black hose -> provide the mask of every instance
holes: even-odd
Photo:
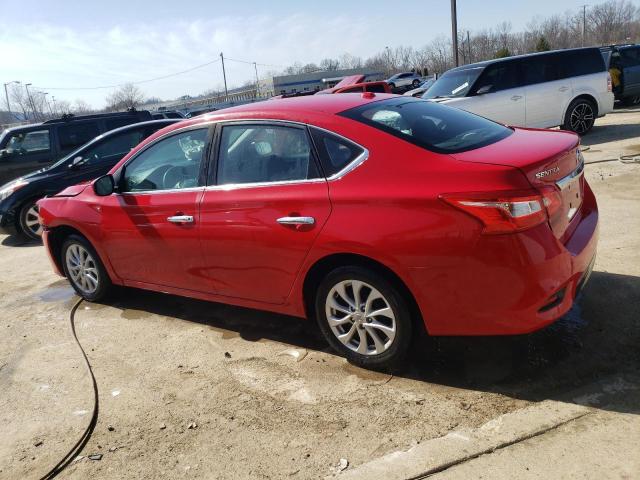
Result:
[[[89,423],[81,437],[69,451],[48,473],[41,477],[41,480],[45,480],[52,479],[65,469],[74,459],[80,451],[84,448],[92,434],[97,423],[99,407],[98,392],[97,383],[88,358],[77,336],[75,326],[75,314],[83,299],[79,299],[72,308],[69,316],[71,331],[77,345],[81,352],[85,362],[87,369],[92,381],[94,396],[94,402],[92,415]]]

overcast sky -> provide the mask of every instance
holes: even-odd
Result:
[[[420,47],[439,35],[450,35],[450,0],[424,1],[336,1],[242,0],[238,1],[192,0],[141,0],[71,1],[0,0],[0,83],[17,80],[39,87],[59,99],[74,100],[80,97],[96,107],[102,107],[110,90],[53,89],[57,87],[93,87],[148,79],[184,70],[215,59],[222,50],[226,57],[286,67],[295,62],[317,62],[326,57],[336,57],[345,52],[365,57],[382,50],[386,46],[409,45]],[[534,16],[544,17],[569,10],[578,10],[583,0],[547,0],[525,1],[503,0],[458,0],[459,29],[478,30],[491,27],[503,21],[511,21],[514,31],[523,29]],[[217,63],[183,75],[140,85],[146,95],[170,99],[186,94],[194,95],[222,84],[221,66]],[[229,61],[226,66],[229,86],[237,86],[254,77],[253,66]],[[258,66],[262,72],[278,67]]]

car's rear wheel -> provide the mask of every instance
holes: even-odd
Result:
[[[414,79],[416,80],[413,80],[412,84],[413,88],[418,88],[420,84],[420,81],[418,79]]]
[[[70,235],[64,242],[61,251],[61,261],[65,275],[76,292],[84,299],[90,301],[97,301],[105,298],[110,292],[112,288],[112,283],[100,259],[95,250],[85,238],[77,235]]]
[[[42,233],[42,227],[39,220],[38,208],[36,202],[40,199],[36,198],[26,202],[21,208],[19,214],[19,218],[20,228],[23,234],[30,239],[35,240],[40,240]]]
[[[405,298],[390,282],[378,273],[361,267],[354,266],[335,269],[322,280],[316,295],[315,309],[320,329],[331,346],[346,357],[349,361],[361,367],[386,370],[395,369],[404,358],[409,348],[412,332],[412,324],[410,312]]]
[[[396,86],[393,82],[389,82],[388,85],[392,91],[396,88]]]
[[[562,126],[563,129],[572,131],[580,135],[583,135],[589,132],[594,125],[597,113],[595,105],[592,101],[583,98],[579,98],[572,101],[565,115],[564,123]]]

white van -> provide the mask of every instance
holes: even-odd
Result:
[[[612,111],[614,100],[610,76],[598,48],[580,48],[545,52],[493,60],[467,65],[450,70],[440,77],[423,97],[468,111],[507,125],[542,128],[560,126],[564,129],[585,135],[592,127],[596,119]]]

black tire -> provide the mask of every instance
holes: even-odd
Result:
[[[22,234],[29,239],[39,241],[41,240],[42,228],[38,220],[36,202],[41,198],[32,198],[24,203],[20,208],[18,217],[19,229]]]
[[[421,82],[417,79],[416,79],[412,82],[412,86],[414,89],[419,87],[420,83]]]
[[[396,88],[395,84],[392,82],[391,82],[387,84],[389,85],[389,86],[392,91]]]
[[[635,96],[625,97],[621,99],[621,103],[625,106],[633,106],[639,104],[640,104],[640,94],[639,96]]]
[[[597,106],[591,101],[584,98],[577,98],[572,101],[566,111],[563,124],[561,129],[572,131],[580,135],[585,135],[591,130],[595,122],[597,115]]]
[[[321,331],[332,348],[344,356],[350,362],[361,367],[375,370],[392,371],[398,367],[408,352],[412,336],[412,320],[407,301],[399,290],[382,275],[374,271],[357,266],[348,266],[335,269],[325,276],[317,290],[315,301],[315,314]],[[333,288],[352,281],[366,284],[359,288],[359,294],[366,298],[359,298],[361,305],[370,304],[372,311],[383,311],[380,307],[386,304],[390,309],[395,319],[388,318],[383,314],[368,318],[364,312],[355,312],[352,307],[342,307],[353,303],[342,302],[342,298]],[[339,315],[348,315],[339,320],[343,324],[330,326],[327,314],[327,303],[330,293],[332,299],[340,303],[341,307],[353,312],[349,315],[343,310],[329,310]],[[358,353],[362,337],[367,340],[363,347],[370,353]],[[338,339],[340,333],[347,334],[349,346]],[[369,302],[374,289],[383,297]],[[376,339],[382,347],[380,353],[376,353],[378,348],[370,331],[375,332]],[[355,288],[348,286],[342,292],[355,293]],[[392,326],[394,330],[393,339],[384,332],[391,331]],[[355,315],[359,316],[357,320],[353,320]],[[383,326],[386,330],[380,330]]]
[[[103,264],[97,253],[90,243],[84,237],[77,235],[70,235],[63,243],[61,250],[61,256],[60,261],[64,272],[70,284],[79,295],[86,300],[91,302],[103,300],[113,291],[113,285]],[[89,275],[96,280],[96,285],[94,290],[83,288],[82,280],[76,280],[76,275],[72,274],[70,265],[71,261],[67,262],[67,252],[74,247],[78,247],[87,252],[91,259],[91,262],[86,264],[86,270]],[[93,287],[91,281],[87,279],[86,284]],[[91,274],[88,273],[91,267]],[[83,268],[82,272],[86,272]]]

